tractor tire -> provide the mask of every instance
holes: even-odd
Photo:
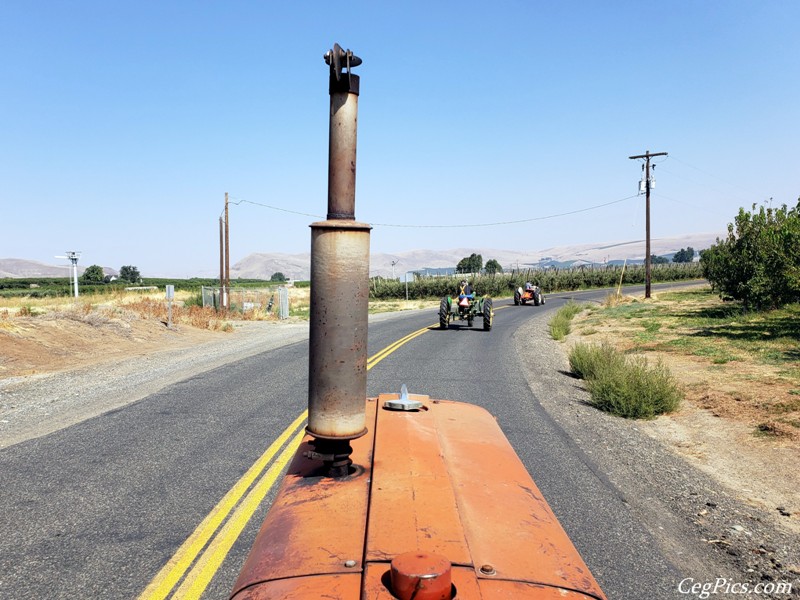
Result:
[[[514,295],[514,305],[518,306],[520,303],[520,292],[517,290],[515,290]]]
[[[538,307],[541,303],[541,296],[540,292],[536,291],[538,292],[534,292],[534,305]]]
[[[469,316],[467,320],[467,324],[470,328],[473,326],[474,318],[475,317]]]
[[[486,331],[490,331],[492,326],[493,317],[492,306],[492,298],[485,298],[483,305],[483,329]]]
[[[447,329],[449,325],[450,313],[448,300],[445,296],[440,302],[439,313],[439,323],[440,329]]]

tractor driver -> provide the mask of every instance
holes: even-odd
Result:
[[[468,280],[461,280],[459,287],[459,304],[465,303],[467,299],[474,299],[474,294],[471,287],[467,281]]]

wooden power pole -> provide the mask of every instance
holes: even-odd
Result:
[[[224,266],[225,255],[224,244],[224,230],[223,217],[219,216],[219,242],[220,246],[219,253],[219,258],[220,262],[219,269],[219,308],[223,307],[225,275]]]
[[[646,177],[645,181],[646,197],[646,247],[645,270],[645,298],[651,298],[651,248],[650,225],[650,191],[651,187],[650,166],[650,158],[658,156],[667,156],[668,152],[650,153],[649,150],[643,155],[630,156],[629,159],[640,159],[644,158],[646,161]]]
[[[230,309],[230,275],[229,252],[229,221],[228,217],[229,213],[228,206],[228,194],[226,191],[225,196],[225,210],[224,208],[225,216],[224,220],[225,222],[225,308]]]

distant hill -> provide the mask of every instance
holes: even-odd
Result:
[[[502,250],[486,248],[459,248],[441,251],[415,250],[393,254],[377,253],[370,256],[370,276],[402,278],[406,272],[428,269],[445,269],[455,267],[461,259],[475,253],[481,255],[484,261],[496,259],[505,271],[547,266],[567,267],[578,264],[601,264],[627,261],[631,263],[643,262],[645,257],[645,240],[621,242],[605,242],[541,249]],[[256,253],[248,256],[231,266],[231,277],[268,279],[277,271],[291,279],[306,280],[310,277],[310,257],[308,253],[298,254]],[[724,237],[723,233],[703,233],[651,240],[651,253],[671,259],[676,252],[687,247],[692,247],[697,251],[708,248],[715,243],[718,237]]]
[[[406,272],[428,269],[446,269],[455,267],[461,259],[475,253],[481,255],[484,262],[491,259],[497,260],[505,270],[552,266],[565,267],[581,264],[621,263],[626,260],[632,263],[643,262],[645,255],[645,240],[619,242],[600,242],[540,249],[523,248],[516,250],[504,250],[476,247],[436,251],[430,250],[413,250],[394,254],[378,253],[370,256],[370,276],[376,276],[402,278]],[[292,280],[308,280],[310,276],[310,254],[252,253],[231,266],[231,278],[268,279],[275,273],[280,272]],[[670,259],[680,249],[691,247],[697,251],[708,248],[725,235],[724,233],[700,233],[651,240],[651,253]],[[22,278],[27,277],[67,277],[70,269],[66,266],[54,266],[22,259],[0,259],[0,277]],[[104,268],[106,274],[117,274],[116,270]],[[201,274],[196,275],[214,278],[216,274]],[[84,270],[79,266],[79,274]]]
[[[49,265],[39,262],[30,260],[13,258],[8,258],[4,259],[0,259],[0,278],[40,278],[69,277],[73,274],[71,265]],[[116,270],[104,267],[103,270],[106,275],[112,275],[116,276],[118,274]],[[83,274],[84,268],[79,265],[78,270],[79,275]]]

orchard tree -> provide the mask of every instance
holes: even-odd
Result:
[[[748,212],[741,208],[733,223],[728,225],[728,237],[700,253],[700,262],[703,275],[721,294],[742,302],[746,308],[764,309],[777,308],[792,303],[800,302],[800,198],[796,207],[788,209],[786,205],[776,208],[753,205],[753,213]]]
[[[457,264],[456,271],[458,273],[479,273],[483,267],[483,263],[482,256],[478,254],[472,253],[469,257],[465,257]]]
[[[491,259],[486,262],[484,269],[486,273],[492,275],[499,273],[503,273],[503,269],[499,262],[495,259]]]
[[[98,265],[91,265],[85,269],[80,280],[84,284],[100,284],[104,283],[104,278],[105,276],[102,267]]]
[[[139,281],[141,277],[138,268],[134,266],[130,265],[125,265],[120,268],[119,277],[122,280],[129,281],[127,282],[135,283]]]
[[[287,281],[287,279],[283,273],[281,272],[276,272],[271,276],[270,281],[273,282],[283,282]]]
[[[657,256],[653,254],[651,256],[651,261],[650,259],[651,264],[666,264],[670,261],[666,258],[661,256]]]
[[[675,253],[672,260],[675,263],[690,263],[694,261],[695,250],[691,247],[687,247],[686,249],[682,249]]]

